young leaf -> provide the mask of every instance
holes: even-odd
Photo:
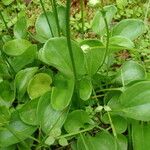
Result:
[[[30,45],[31,47],[31,43],[29,41],[22,39],[15,39],[10,41],[9,41],[5,43],[3,47],[3,51],[8,55],[13,56],[17,56],[23,54],[27,49],[27,47],[28,49]]]
[[[54,110],[51,105],[51,94],[52,93],[48,92],[42,96],[41,97],[39,101],[39,102],[37,110],[38,121],[40,125],[43,132],[47,134],[51,135],[52,131],[59,128],[60,129],[64,123],[64,122],[66,119],[68,112],[69,109],[67,108],[61,111]]]
[[[81,99],[84,100],[88,100],[90,97],[92,93],[93,87],[90,79],[86,78],[82,78],[80,82],[79,83],[79,94]]]
[[[92,27],[93,31],[97,34],[103,35],[106,31],[106,27],[103,16],[101,11],[98,11],[95,16],[92,23]],[[115,6],[111,5],[109,6],[105,6],[104,8],[105,14],[108,24],[108,26],[111,22],[114,16],[117,11],[117,8]]]
[[[37,108],[39,100],[40,99],[33,99],[35,100],[31,100],[29,101],[20,108],[22,109],[19,109],[19,115],[21,120],[25,123],[29,125],[38,125],[37,114]]]
[[[146,74],[145,70],[143,66],[134,61],[128,61],[124,63],[119,71],[116,76],[115,81],[117,84],[122,85],[122,84],[126,85],[132,82],[133,81],[143,80],[146,79]]]
[[[4,128],[0,128],[0,147],[6,147],[14,144],[19,143],[19,142],[24,140],[33,134],[36,129],[36,127],[30,126],[26,124],[23,123],[20,119],[18,115],[18,112],[16,111],[11,114],[11,119],[9,125]]]
[[[25,38],[27,34],[27,22],[25,18],[26,17],[21,17],[23,18],[19,18],[14,26],[14,31],[13,29],[15,38],[19,38],[17,39],[21,38]]]
[[[49,74],[43,73],[39,73],[35,75],[30,81],[27,88],[27,91],[31,99],[33,99],[37,98],[41,96],[48,91],[52,90],[51,89],[50,84],[52,83],[52,79],[51,76],[47,75]]]
[[[66,38],[62,37],[60,38],[54,38],[47,41],[44,46],[43,49],[40,50],[39,55],[40,60],[46,63],[47,64],[57,68],[59,71],[68,77],[73,77],[73,72],[72,65],[71,61],[67,44],[67,42]],[[82,51],[78,45],[74,42],[72,40],[73,57],[75,62],[75,66],[78,77],[79,77],[84,74],[85,74],[84,61],[84,56]]]
[[[27,89],[28,84],[30,80],[38,70],[38,69],[37,67],[33,67],[31,68],[27,68],[18,72],[16,75],[15,80],[15,85],[17,94],[18,100],[22,100],[21,99],[24,95]]]
[[[64,125],[65,130],[69,133],[76,132],[80,130],[81,128],[84,129],[91,125],[93,123],[90,118],[87,112],[86,112],[82,110],[76,110],[70,113],[69,114],[66,121]]]
[[[120,114],[127,117],[135,119],[135,120],[150,121],[150,81],[142,81],[140,82],[139,82],[126,89],[121,95],[120,98],[121,108],[119,108],[117,109],[121,112]]]
[[[103,44],[98,40],[85,40],[81,42],[80,45],[82,49],[84,52],[86,64],[85,63],[87,71],[87,72],[89,76],[93,76],[98,70],[101,65],[102,65],[106,49],[105,48]]]
[[[138,37],[144,33],[145,27],[145,26],[142,20],[136,19],[126,19],[121,21],[113,28],[112,35],[114,36],[118,35],[123,36],[131,40],[134,40]]]
[[[54,86],[52,89],[51,100],[51,104],[54,109],[58,110],[62,110],[68,106],[71,100],[73,94],[74,88],[74,81],[71,77],[70,79],[60,74],[59,74],[55,77]]]

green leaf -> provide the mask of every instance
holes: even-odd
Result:
[[[89,76],[93,76],[98,70],[102,64],[103,62],[106,50],[103,44],[98,40],[85,40],[81,42],[80,45],[82,49],[84,52],[86,62],[85,66],[86,65],[87,72]]]
[[[129,50],[134,48],[134,43],[129,39],[123,36],[117,35],[119,36],[114,36],[110,38],[110,43],[109,41],[110,47],[110,49],[113,49],[110,51],[115,52],[121,50],[128,49]]]
[[[36,45],[32,45],[28,48],[27,49],[23,54],[22,54],[14,58],[12,58],[11,63],[11,64],[16,72],[20,71],[22,69],[27,65],[32,63],[35,59],[37,55],[37,46]]]
[[[128,61],[124,63],[121,68],[117,74],[115,78],[115,82],[120,85],[124,84],[125,85],[126,85],[132,82],[133,81],[143,80],[146,79],[146,74],[145,70],[143,66],[134,61]]]
[[[145,26],[142,20],[136,19],[126,19],[121,21],[113,28],[112,35],[114,36],[118,35],[123,36],[131,40],[133,40],[137,38],[144,33],[145,27]]]
[[[7,108],[11,106],[11,105],[15,99],[15,92],[14,87],[12,83],[9,83],[7,80],[0,83],[0,106],[6,106]]]
[[[21,100],[25,93],[27,89],[28,84],[31,79],[38,70],[38,68],[36,67],[30,67],[32,68],[27,68],[18,72],[16,75],[15,80],[15,85],[17,94],[18,100]]]
[[[21,17],[23,18],[19,18],[14,26],[14,29],[13,30],[15,38],[19,38],[17,39],[21,38],[25,38],[27,34],[27,22],[25,18],[26,17]]]
[[[25,123],[29,125],[38,125],[37,114],[37,108],[39,100],[40,99],[33,99],[35,100],[31,100],[29,101],[20,108],[22,109],[19,109],[19,115],[21,120]]]
[[[92,23],[92,27],[93,31],[97,34],[103,35],[106,31],[106,27],[103,16],[101,11],[98,11],[95,16]],[[115,6],[111,5],[107,6],[104,7],[105,14],[107,21],[108,25],[110,24],[113,18],[117,11],[117,8]]]
[[[9,5],[15,0],[2,0],[2,3],[7,6],[8,5]]]
[[[71,100],[73,94],[74,88],[74,81],[71,77],[70,79],[60,74],[59,74],[55,77],[54,86],[52,89],[51,100],[51,104],[53,108],[57,110],[61,110],[67,107],[69,104]]]
[[[117,3],[118,8],[122,9],[126,6],[128,5],[128,1],[126,0],[116,0],[116,5]]]
[[[139,82],[126,89],[121,95],[120,97],[120,101],[121,107],[117,109],[122,113],[119,114],[130,118],[136,119],[134,120],[150,121],[150,81],[142,81],[140,82]]]
[[[79,94],[81,99],[84,100],[88,100],[90,97],[92,93],[93,87],[91,81],[91,79],[89,79],[85,77],[84,79],[83,77],[79,83]]]
[[[0,128],[0,147],[6,147],[14,144],[19,143],[19,142],[24,140],[33,134],[36,129],[36,127],[30,126],[26,124],[23,123],[20,119],[18,115],[17,111],[16,111],[12,113],[12,115],[9,125],[4,128]]]
[[[150,131],[150,124],[148,123],[141,122],[141,123],[137,121],[134,121],[132,124],[132,137],[133,149],[136,150],[145,150],[149,149],[150,145],[150,133],[149,135]]]
[[[128,150],[128,141],[126,136],[122,134],[120,134],[118,135],[117,136],[118,150]]]
[[[101,131],[103,132],[98,133],[95,137],[92,137],[88,135],[89,136],[86,136],[82,134],[81,133],[79,139],[78,137],[77,145],[77,149],[80,150],[113,150],[117,149],[115,147],[115,141],[113,137],[107,132]]]
[[[31,47],[31,43],[29,41],[22,39],[15,39],[10,41],[9,41],[5,43],[3,47],[3,51],[8,55],[13,56],[17,56],[23,54],[27,49],[27,47],[28,49],[30,45]]]
[[[41,97],[39,101],[38,107],[37,110],[38,121],[41,126],[42,131],[44,131],[44,133],[51,135],[53,131],[59,128],[60,129],[64,123],[64,122],[66,119],[68,112],[68,108],[65,109],[61,111],[54,110],[51,105],[51,94],[52,93],[48,92],[42,96]]]
[[[37,98],[41,96],[48,91],[52,90],[51,89],[50,84],[52,83],[52,79],[51,76],[47,75],[49,74],[43,73],[39,73],[35,75],[30,81],[28,85],[27,91],[31,99],[33,99]]]
[[[66,138],[60,138],[59,140],[59,144],[62,146],[67,146],[68,144],[68,142]]]
[[[4,106],[0,106],[0,127],[5,125],[8,124],[9,120],[11,116],[11,114],[9,110],[9,109]]]
[[[76,132],[80,130],[80,129],[84,129],[88,127],[92,124],[93,124],[93,123],[88,114],[88,113],[82,110],[76,110],[74,111],[73,111],[70,113],[69,114],[66,121],[64,125],[65,130],[69,133]]]
[[[39,55],[40,60],[46,63],[47,64],[57,68],[60,72],[67,76],[72,77],[73,77],[73,72],[72,65],[69,53],[67,42],[66,38],[62,37],[60,38],[53,38],[47,41],[44,46],[43,49],[40,50]],[[85,74],[84,61],[84,56],[82,51],[78,45],[74,42],[72,41],[73,58],[74,58],[75,63],[75,67],[77,74],[78,78],[79,77],[84,74]]]

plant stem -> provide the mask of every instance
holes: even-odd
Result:
[[[58,16],[57,7],[56,0],[50,0],[52,1],[52,5],[54,16],[55,14],[55,19],[57,27],[59,38],[61,36],[60,32],[60,28]]]
[[[0,11],[0,15],[4,23],[5,27],[9,33],[9,29],[5,20],[2,14],[2,11]]]
[[[112,91],[123,91],[123,89],[121,88],[110,88],[106,89],[103,89],[95,92],[99,92]]]
[[[67,40],[68,48],[70,56],[70,57],[72,64],[73,72],[75,79],[76,80],[77,80],[77,76],[76,71],[75,64],[73,56],[73,52],[72,47],[70,33],[70,14],[71,0],[67,0],[66,7],[66,32]]]
[[[80,5],[81,13],[82,27],[82,39],[84,39],[84,1],[82,0],[80,0]]]
[[[42,0],[40,0],[40,3],[41,5],[45,16],[50,30],[52,37],[54,37],[54,36],[51,25],[50,24],[48,17],[46,13],[46,11]]]

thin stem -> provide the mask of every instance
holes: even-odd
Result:
[[[105,12],[103,8],[102,6],[102,12],[101,10],[103,18],[105,23],[106,29],[107,38],[106,39],[106,49],[102,63],[98,69],[97,70],[98,73],[98,70],[102,67],[105,62],[106,58],[109,53],[109,36],[110,36],[108,23],[106,17]]]
[[[40,3],[41,5],[45,16],[50,30],[52,37],[54,37],[54,36],[51,25],[50,24],[48,17],[46,13],[46,11],[42,0],[40,0]]]
[[[70,57],[72,64],[73,72],[75,79],[76,81],[77,79],[75,64],[73,56],[73,52],[72,47],[70,33],[70,14],[71,0],[67,0],[66,7],[66,30],[67,42],[69,51]]]
[[[95,92],[99,92],[112,91],[123,91],[123,88],[109,88],[107,89],[102,89],[98,91]]]
[[[84,39],[84,1],[82,0],[80,0],[80,5],[81,13],[82,27],[82,39]]]
[[[2,14],[2,11],[0,11],[0,15],[4,23],[5,27],[9,33],[9,29],[5,20]]]
[[[55,19],[57,27],[59,38],[60,36],[60,28],[58,16],[57,7],[56,0],[50,0],[54,2],[51,3],[54,5],[52,5],[54,16],[55,14]]]

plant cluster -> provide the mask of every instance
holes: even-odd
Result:
[[[125,19],[114,23],[113,19],[117,13],[117,9],[115,5],[101,6],[96,12],[92,21],[90,28],[95,35],[95,38],[89,39],[85,39],[84,1],[80,0],[81,30],[82,38],[78,39],[72,38],[70,21],[71,15],[71,0],[66,0],[66,6],[58,5],[55,0],[51,0],[52,11],[47,11],[44,4],[43,0],[39,0],[43,11],[38,17],[35,24],[35,33],[28,32],[28,27],[26,17],[19,17],[13,28],[13,34],[1,36],[0,44],[0,148],[11,150],[49,149],[56,150],[60,149],[85,150],[145,150],[149,149],[150,145],[149,141],[150,137],[149,130],[150,132],[150,80],[142,61],[127,60],[120,66],[115,66],[116,53],[127,50],[131,53],[135,53],[137,49],[135,42],[141,36],[148,31],[144,21],[139,19]],[[0,14],[8,33],[10,30],[1,11]]]

